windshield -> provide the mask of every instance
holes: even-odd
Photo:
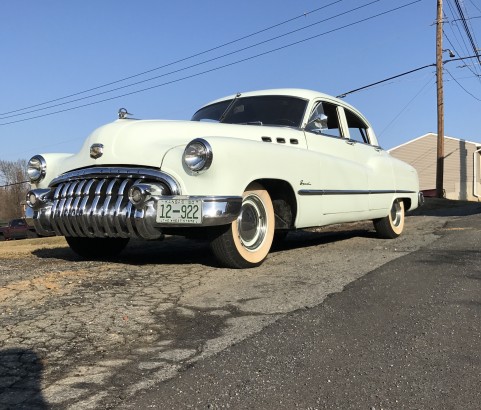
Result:
[[[224,101],[207,106],[196,112],[192,118],[193,121],[211,121],[218,122],[224,113],[223,123],[238,124],[269,125],[300,127],[303,116],[307,105],[307,101],[299,98],[284,96],[258,96],[256,97],[249,97],[239,98],[229,107],[233,100]]]

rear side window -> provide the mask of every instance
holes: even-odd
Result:
[[[366,123],[357,115],[351,111],[345,108],[344,110],[345,112],[348,128],[349,130],[350,140],[356,141],[361,143],[370,144],[368,136],[368,127]]]

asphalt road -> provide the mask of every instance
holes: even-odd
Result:
[[[332,295],[320,305],[292,313],[269,326],[261,332],[209,359],[198,362],[180,376],[162,384],[129,401],[123,408],[198,409],[221,408],[248,409],[481,409],[481,219],[479,215],[452,220],[437,232],[441,237],[430,245],[386,264],[349,285],[341,292]]]
[[[14,409],[199,408],[425,408],[478,408],[479,368],[479,300],[481,275],[478,269],[481,205],[472,205],[466,208],[424,209],[422,213],[408,217],[405,233],[396,240],[378,240],[369,223],[329,227],[317,232],[299,232],[291,235],[283,246],[272,252],[262,267],[244,271],[218,268],[206,245],[171,237],[162,243],[133,242],[119,259],[112,261],[84,261],[77,258],[60,238],[0,242],[0,409]]]

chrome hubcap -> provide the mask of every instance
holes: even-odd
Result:
[[[391,209],[391,220],[393,225],[397,227],[401,223],[402,215],[402,210],[399,201],[395,201]]]
[[[242,204],[242,210],[237,222],[238,226],[238,230],[241,242],[246,249],[253,251],[257,249],[262,243],[266,235],[267,227],[267,216],[262,201],[257,196],[251,195],[245,198]]]

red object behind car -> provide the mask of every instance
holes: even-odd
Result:
[[[22,239],[36,237],[36,235],[32,227],[31,229],[25,220],[26,219],[21,218],[17,219],[14,219],[9,222],[7,226],[0,227],[0,240]]]

